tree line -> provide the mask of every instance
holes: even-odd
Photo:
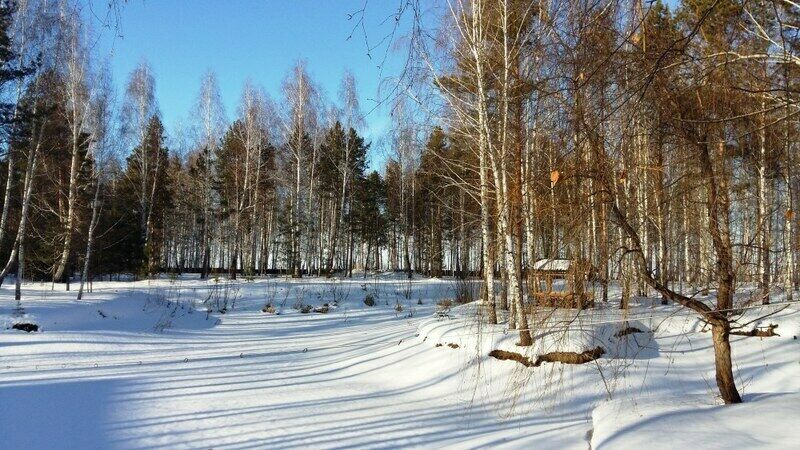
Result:
[[[189,126],[169,136],[159,112],[154,73],[144,60],[130,75],[120,97],[114,90],[107,63],[91,52],[93,34],[83,19],[80,2],[3,2],[0,36],[3,102],[3,210],[0,228],[0,258],[6,264],[0,279],[15,273],[18,286],[24,278],[65,283],[80,279],[79,293],[92,276],[127,274],[145,278],[164,272],[198,272],[203,279],[214,273],[254,275],[279,271],[298,276],[307,273],[329,276],[342,271],[352,276],[354,266],[384,268],[388,187],[381,173],[368,169],[369,144],[360,133],[364,126],[354,75],[345,73],[336,100],[328,100],[301,60],[286,74],[279,101],[272,100],[263,89],[248,81],[243,87],[235,116],[229,120],[223,107],[215,75],[209,72],[202,80]]]

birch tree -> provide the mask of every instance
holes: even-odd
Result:
[[[94,96],[93,103],[90,109],[91,113],[88,119],[88,126],[92,137],[88,153],[92,161],[92,180],[94,191],[91,202],[91,216],[87,231],[86,246],[77,299],[82,299],[85,285],[89,279],[91,263],[93,255],[97,228],[100,221],[100,215],[102,211],[102,200],[101,193],[104,185],[108,184],[108,170],[109,160],[112,155],[112,148],[111,123],[113,112],[113,92],[109,72],[105,71],[100,75],[97,95]]]
[[[85,139],[90,135],[85,133],[86,123],[91,111],[90,104],[91,100],[88,50],[85,43],[85,32],[77,12],[63,3],[60,9],[61,32],[59,49],[60,57],[65,66],[64,75],[65,98],[67,102],[68,114],[66,118],[71,134],[71,161],[70,166],[66,217],[62,218],[63,229],[63,249],[54,269],[53,280],[59,282],[67,282],[67,291],[69,288],[68,277],[69,279],[68,266],[72,252],[72,244],[75,228],[77,210],[78,176],[81,165],[82,148],[86,145]]]
[[[313,179],[310,175],[315,155],[315,146],[311,141],[317,122],[316,112],[317,89],[310,78],[303,61],[298,61],[283,82],[284,105],[286,109],[282,122],[282,133],[287,151],[286,165],[289,188],[288,211],[289,225],[289,233],[288,265],[293,277],[302,277],[302,242],[308,202],[308,191],[304,191],[304,186],[308,186],[310,191]]]
[[[211,236],[213,197],[213,189],[212,182],[214,177],[213,168],[213,159],[217,152],[225,125],[225,115],[216,78],[213,72],[207,72],[201,82],[200,92],[198,96],[195,113],[199,123],[198,144],[203,162],[200,183],[200,188],[203,195],[202,202],[202,215],[200,244],[202,258],[201,279],[207,278],[211,261]]]
[[[153,73],[148,63],[142,60],[129,77],[125,92],[121,111],[120,124],[120,135],[124,137],[128,148],[145,147],[151,120],[159,115],[155,94],[155,82]],[[164,161],[153,160],[153,152],[145,151],[136,152],[132,163],[141,177],[137,180],[136,195],[136,200],[138,204],[138,221],[140,237],[143,248],[147,245],[150,233],[148,222],[151,210],[153,193],[156,185],[152,175]]]

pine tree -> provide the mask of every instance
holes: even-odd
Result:
[[[161,266],[164,234],[164,215],[172,203],[168,170],[169,157],[168,150],[164,145],[164,128],[158,116],[153,116],[148,123],[143,141],[134,149],[128,158],[124,176],[125,192],[129,205],[135,205],[134,210],[137,220],[136,235],[129,235],[125,237],[139,243],[133,246],[136,250],[132,259],[139,268],[138,273],[151,276],[157,273]],[[144,185],[146,200],[144,205],[135,201]],[[144,167],[138,161],[146,160],[151,163]]]

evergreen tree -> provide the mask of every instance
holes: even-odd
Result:
[[[377,171],[372,171],[368,175],[357,178],[355,191],[356,193],[352,216],[352,222],[362,242],[366,243],[366,251],[364,269],[372,268],[380,268],[381,249],[387,244],[387,218],[386,214],[387,190],[385,182]]]
[[[140,274],[151,275],[157,273],[161,266],[164,235],[164,215],[172,203],[170,185],[168,149],[164,145],[164,128],[158,116],[153,116],[148,123],[144,139],[132,152],[128,157],[122,194],[137,220],[136,233],[123,236],[132,241],[126,246],[134,250],[131,258]],[[144,185],[147,200],[144,207],[136,201]],[[151,161],[146,167],[138,162],[143,160]],[[142,153],[146,153],[146,158],[142,158]]]
[[[33,72],[34,67],[26,67],[21,64],[19,55],[15,51],[9,34],[17,8],[15,1],[3,0],[0,4],[0,94],[5,94],[8,90],[8,86],[20,80]],[[10,132],[10,127],[15,118],[14,112],[17,107],[16,103],[6,100],[6,96],[0,95],[0,131],[5,142]]]

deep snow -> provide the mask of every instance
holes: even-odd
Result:
[[[361,279],[334,281],[322,279],[260,279],[233,283],[185,279],[96,283],[83,302],[74,301],[74,292],[53,291],[50,284],[25,284],[23,310],[19,312],[8,282],[0,292],[0,448],[355,448],[442,447],[629,448],[692,445],[699,448],[797,448],[789,432],[800,426],[800,332],[800,313],[794,304],[763,321],[779,324],[779,336],[765,339],[736,337],[733,344],[738,381],[748,403],[725,408],[716,401],[710,336],[690,313],[643,298],[626,315],[608,306],[579,315],[562,310],[536,316],[533,327],[538,344],[530,349],[516,348],[514,332],[481,324],[474,303],[437,314],[437,300],[455,297],[456,284],[449,280],[417,279],[410,283],[390,274]],[[582,351],[598,344],[609,350],[603,358],[585,365],[548,364],[535,368],[487,357],[494,348],[537,354],[553,350]],[[43,328],[38,334],[4,329],[18,321],[34,321]],[[300,313],[300,303],[331,306],[328,314]],[[218,310],[227,298],[227,313],[208,313],[204,302],[210,299]],[[615,332],[632,325],[644,332],[617,337]],[[267,302],[275,306],[278,315],[260,312]],[[363,304],[368,293],[377,301],[373,308]]]

